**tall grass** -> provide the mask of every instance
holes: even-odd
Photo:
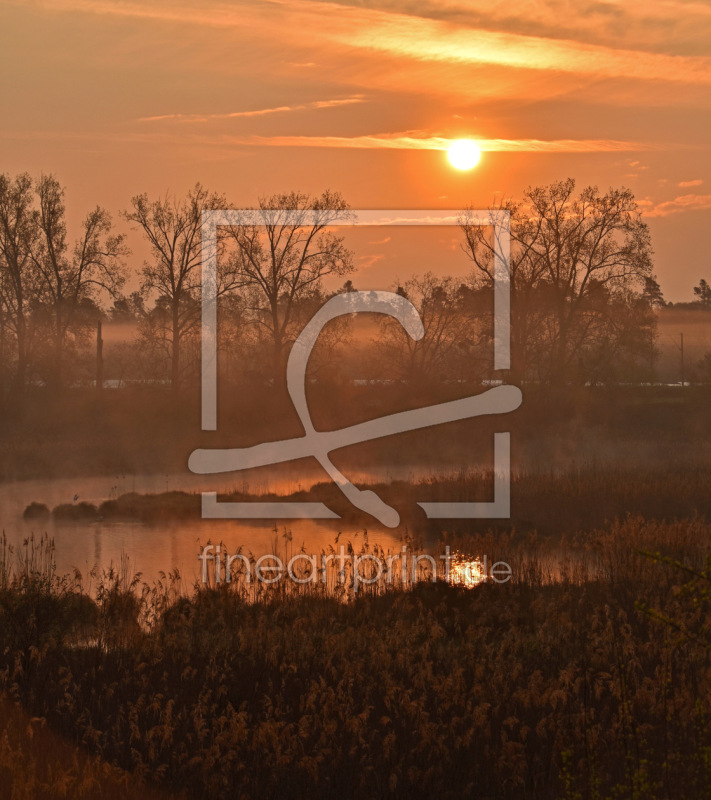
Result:
[[[52,560],[22,555],[6,578],[0,601],[0,681],[5,693],[68,740],[133,775],[196,798],[470,797],[475,798],[702,798],[711,793],[711,666],[702,632],[709,598],[689,585],[690,571],[703,569],[711,547],[711,528],[700,519],[663,523],[631,517],[582,538],[571,538],[555,572],[547,539],[450,534],[449,542],[474,553],[480,548],[515,563],[514,580],[501,586],[488,581],[473,589],[423,581],[407,591],[364,592],[354,603],[326,594],[268,594],[251,603],[236,584],[184,589],[175,574],[148,588],[124,567],[97,578],[101,589],[91,601],[74,580],[43,579]],[[18,608],[25,608],[24,627],[10,623]],[[48,597],[53,614],[41,611]]]
[[[105,761],[55,734],[42,717],[31,717],[17,705],[0,696],[0,797],[10,800],[123,800],[128,797],[138,800],[157,800],[161,798],[178,797],[155,787],[148,787],[134,776],[109,764]]]

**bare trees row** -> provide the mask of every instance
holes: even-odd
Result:
[[[136,196],[121,217],[143,236],[150,254],[140,270],[141,290],[123,298],[128,252],[124,236],[114,231],[109,213],[98,207],[86,215],[75,243],[68,241],[63,191],[53,176],[0,178],[0,361],[16,396],[33,379],[61,387],[70,355],[81,345],[101,311],[99,303],[114,298],[113,315],[137,321],[140,345],[136,351],[178,389],[197,360],[203,247],[201,232],[204,211],[229,208],[227,199],[197,184],[184,198]],[[655,354],[655,286],[649,233],[630,191],[610,189],[605,195],[592,186],[576,194],[573,180],[527,190],[523,202],[504,201],[491,210],[492,215],[504,210],[510,214],[511,252],[512,378],[548,382],[614,380],[652,366]],[[325,192],[317,197],[293,192],[261,199],[257,207],[218,229],[216,246],[218,313],[222,322],[221,342],[232,356],[249,352],[256,367],[280,380],[288,347],[308,318],[325,299],[324,278],[351,274],[355,261],[335,223],[351,222],[349,207],[339,193]],[[490,376],[495,245],[490,226],[478,225],[466,210],[461,217],[462,243],[474,266],[471,276],[462,282],[431,272],[398,288],[419,307],[426,335],[415,344],[396,325],[384,322],[375,341],[380,372],[410,380],[470,380]]]
[[[20,395],[28,382],[38,381],[60,388],[68,353],[87,336],[90,324],[99,316],[99,300],[114,298],[114,308],[139,317],[141,338],[148,349],[162,349],[170,361],[169,381],[178,390],[185,376],[184,349],[195,337],[200,317],[200,286],[203,251],[201,232],[203,212],[227,208],[227,199],[197,184],[183,199],[169,196],[152,200],[145,194],[134,197],[122,217],[143,235],[151,253],[141,270],[141,288],[129,299],[119,296],[126,279],[125,258],[128,254],[123,235],[114,233],[109,213],[99,207],[87,215],[74,246],[68,245],[63,190],[54,177],[43,176],[36,183],[26,174],[13,178],[0,175],[0,331],[3,375],[10,376],[14,394]],[[233,225],[220,228],[217,242],[218,288],[221,311],[233,316],[240,308],[265,333],[270,343],[273,372],[279,374],[284,354],[299,325],[298,310],[320,296],[323,277],[333,274],[344,275],[353,269],[352,256],[340,237],[327,228],[336,218],[347,220],[348,206],[338,193],[326,192],[315,198],[294,192],[261,200],[255,218],[246,216]],[[150,297],[156,305],[148,312],[143,300]]]
[[[522,201],[503,200],[491,208],[483,220],[471,208],[461,214],[460,225],[464,237],[463,248],[473,264],[473,271],[465,283],[431,273],[397,289],[414,301],[423,318],[425,337],[414,343],[398,325],[385,321],[379,337],[380,363],[391,375],[416,380],[467,380],[494,377],[556,385],[575,382],[653,381],[656,355],[656,307],[663,303],[660,288],[652,272],[652,252],[649,232],[631,192],[616,188],[603,193],[593,186],[576,193],[573,179],[527,190]],[[507,218],[510,236],[508,271],[511,305],[511,369],[508,375],[493,372],[494,294],[497,252],[501,252],[502,221]]]
[[[339,194],[327,191],[315,199],[300,193],[281,194],[260,200],[256,213],[247,212],[217,230],[217,298],[223,312],[239,312],[240,303],[235,301],[235,294],[239,292],[242,310],[270,341],[272,370],[275,377],[281,376],[285,350],[298,331],[298,311],[310,297],[320,296],[323,279],[330,274],[345,275],[353,269],[352,257],[342,238],[328,229],[335,220],[348,221],[348,206]],[[201,233],[203,212],[227,208],[227,200],[197,185],[183,201],[168,197],[150,202],[146,195],[135,196],[125,218],[142,232],[150,245],[152,258],[143,266],[143,291],[156,293],[166,314],[153,316],[148,323],[158,321],[159,339],[170,344],[171,382],[174,387],[180,386],[184,364],[181,358],[182,343],[195,332],[199,319],[200,268],[203,255]]]

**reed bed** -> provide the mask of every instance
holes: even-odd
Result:
[[[347,601],[333,593],[275,589],[251,600],[236,583],[184,588],[177,574],[168,574],[149,587],[131,573],[128,562],[95,578],[97,589],[90,598],[78,576],[57,577],[50,542],[29,542],[19,555],[0,545],[0,686],[6,697],[74,746],[140,780],[192,798],[427,798],[702,798],[711,793],[711,607],[711,529],[701,518],[665,523],[631,516],[583,537],[572,536],[554,563],[549,541],[531,535],[449,534],[444,541],[461,552],[512,560],[514,575],[506,585],[487,580],[471,588],[423,580],[407,588],[374,589]]]

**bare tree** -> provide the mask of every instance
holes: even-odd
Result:
[[[32,253],[37,234],[37,215],[35,211],[32,180],[28,174],[19,175],[13,180],[3,173],[0,177],[0,309],[2,329],[2,358],[5,363],[10,357],[9,349],[14,348],[15,369],[12,380],[14,396],[21,396],[25,386],[29,356],[29,338],[27,327],[29,307],[36,294],[37,284]],[[7,342],[7,331],[13,336],[13,343]],[[0,369],[5,373],[6,364],[2,363]]]
[[[346,223],[352,219],[348,206],[339,193],[327,191],[318,197],[293,192],[260,199],[255,219],[246,216],[241,223],[231,228],[231,235],[236,246],[242,276],[256,321],[264,329],[271,344],[275,380],[281,380],[285,347],[294,337],[300,301],[321,291],[323,277],[330,275],[346,275],[354,269],[352,254],[345,245],[343,237],[326,228],[337,222]]]
[[[162,338],[168,345],[170,352],[170,378],[173,389],[177,391],[181,385],[183,369],[182,346],[187,337],[196,330],[200,317],[200,270],[202,262],[201,224],[203,211],[225,207],[226,201],[222,195],[211,193],[198,183],[183,200],[169,195],[151,202],[145,193],[132,198],[132,210],[123,213],[124,218],[142,231],[151,248],[152,260],[143,264],[143,290],[157,292],[159,300],[167,312]],[[218,258],[218,294],[223,294],[236,286],[238,281],[234,263]]]
[[[644,289],[646,278],[652,277],[652,254],[650,236],[631,191],[624,189],[611,189],[604,195],[595,187],[586,187],[575,197],[575,180],[569,179],[549,186],[527,189],[523,203],[504,201],[491,211],[505,210],[511,214],[511,254],[510,265],[512,320],[512,368],[521,376],[530,368],[531,350],[546,356],[539,364],[542,379],[561,383],[569,379],[579,363],[580,350],[600,336],[603,319],[613,307],[612,303],[600,305],[601,290],[609,300],[629,290]],[[475,282],[493,286],[494,244],[490,231],[484,226],[473,224],[472,211],[466,211],[461,217],[461,226],[466,238],[465,250],[475,265]]]
[[[103,292],[115,297],[125,281],[125,265],[123,259],[128,254],[123,235],[114,234],[110,214],[98,206],[87,214],[82,224],[80,235],[71,250],[67,242],[64,197],[64,190],[53,176],[41,176],[36,188],[39,205],[37,220],[38,233],[32,253],[32,258],[38,273],[43,315],[49,322],[48,338],[50,342],[49,371],[50,380],[57,388],[63,384],[65,350],[71,338],[72,343],[80,340],[89,322],[86,311],[92,309],[98,313],[95,303]]]

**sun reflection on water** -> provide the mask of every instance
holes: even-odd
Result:
[[[467,586],[470,587],[475,586],[487,580],[487,577],[484,566],[479,558],[475,558],[455,551],[451,556],[449,575],[449,582],[455,585]]]

